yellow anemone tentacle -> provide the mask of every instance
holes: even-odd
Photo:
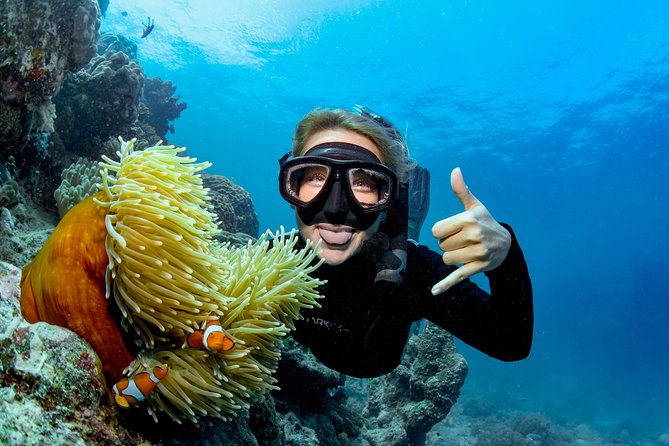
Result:
[[[296,251],[297,234],[265,233],[258,241],[240,249],[233,249],[212,239],[218,231],[216,219],[209,209],[209,197],[198,172],[210,165],[182,155],[183,149],[158,145],[136,152],[133,140],[122,143],[118,162],[106,157],[101,166],[103,199],[99,204],[108,208],[106,248],[108,255],[109,296],[114,298],[124,316],[124,322],[131,327],[146,350],[127,370],[131,374],[160,364],[170,371],[147,400],[149,412],[155,417],[162,411],[177,422],[186,419],[196,422],[200,416],[214,416],[228,419],[241,408],[247,407],[253,394],[263,389],[277,388],[272,376],[280,356],[281,338],[292,328],[301,308],[317,306],[317,288],[323,282],[309,276],[319,264],[314,265],[315,253],[311,246]],[[212,318],[218,318],[222,327],[235,344],[230,350],[206,351],[190,348],[183,341],[187,334]]]

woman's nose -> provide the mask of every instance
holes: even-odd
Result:
[[[333,184],[329,195],[323,209],[324,214],[330,224],[340,224],[344,223],[349,210],[347,200],[345,196],[341,181],[336,179]]]

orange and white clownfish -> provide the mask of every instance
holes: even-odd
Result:
[[[149,396],[153,391],[159,382],[167,376],[169,370],[156,366],[151,370],[139,373],[130,378],[124,378],[114,385],[113,388],[116,404],[123,408],[129,408],[131,404],[134,407],[139,407],[139,403]]]
[[[218,319],[206,321],[203,329],[198,329],[188,335],[186,341],[190,347],[201,350],[213,350],[228,351],[235,346],[235,342],[226,335]]]

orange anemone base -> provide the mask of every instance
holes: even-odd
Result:
[[[100,207],[90,197],[71,209],[63,218],[33,261],[23,269],[21,284],[21,307],[24,318],[31,323],[42,321],[70,329],[86,340],[97,353],[101,360],[105,374],[112,383],[122,378],[122,371],[135,358],[124,342],[117,320],[109,313],[109,303],[105,296],[105,272],[108,262],[105,246],[106,231],[105,224],[106,209]]]

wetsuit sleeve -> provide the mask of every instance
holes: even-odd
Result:
[[[531,348],[533,332],[533,301],[531,281],[524,256],[513,231],[508,225],[503,225],[512,234],[512,245],[504,262],[496,268],[485,273],[489,280],[490,294],[469,280],[461,282],[440,295],[432,296],[430,290],[431,286],[456,268],[444,264],[440,255],[424,246],[416,246],[414,254],[415,263],[407,273],[413,289],[419,290],[423,317],[445,329],[466,343],[488,355],[504,361],[520,360],[528,356]]]

